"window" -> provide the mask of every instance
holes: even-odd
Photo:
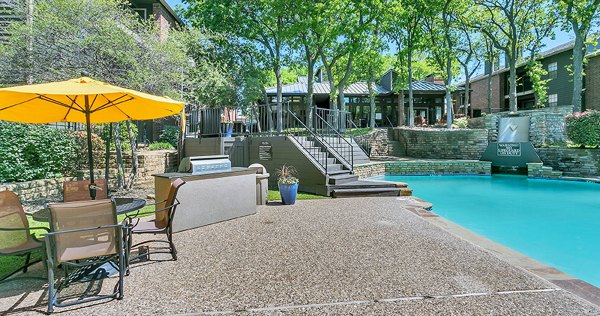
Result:
[[[139,14],[139,15],[142,20],[146,20],[147,18],[147,10],[144,8],[133,8],[133,11]]]
[[[553,62],[548,65],[548,76],[550,79],[554,79],[557,78],[557,62]]]
[[[551,106],[557,106],[558,104],[558,98],[557,94],[552,94],[548,96],[548,105]]]

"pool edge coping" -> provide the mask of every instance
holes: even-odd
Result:
[[[424,209],[424,212],[415,212],[413,213],[426,221],[445,231],[480,248],[494,256],[510,264],[553,284],[563,289],[596,306],[600,306],[600,288],[530,257],[518,252],[513,249],[470,230],[456,223]],[[424,213],[429,213],[432,215],[424,215]]]

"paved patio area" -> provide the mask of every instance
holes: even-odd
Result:
[[[548,282],[510,265],[468,242],[454,236],[405,209],[410,200],[394,197],[300,201],[294,206],[262,206],[255,215],[176,234],[175,240],[179,255],[179,261],[150,262],[134,266],[129,277],[125,277],[125,296],[124,300],[67,308],[57,308],[57,312],[72,315],[88,315],[113,314],[132,315],[198,313],[280,314],[407,315],[455,314],[460,315],[562,315],[579,315],[600,314],[600,308],[588,303]],[[0,312],[37,314],[45,310],[46,288],[38,281],[16,281],[0,286]],[[104,289],[111,288],[114,283],[112,279],[105,282]]]

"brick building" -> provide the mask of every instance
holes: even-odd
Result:
[[[543,52],[539,60],[548,74],[545,79],[550,79],[548,84],[546,107],[558,106],[571,104],[573,93],[572,76],[570,70],[573,45],[573,41],[560,45]],[[509,84],[508,80],[509,74],[508,66],[494,71],[493,66],[488,64],[483,74],[471,79],[470,110],[471,115],[475,117],[479,116],[483,113],[489,113],[488,104],[488,84],[491,72],[491,112],[509,111]],[[588,62],[584,69],[585,73],[583,95],[582,101],[585,108],[600,110],[600,44],[596,46],[588,45],[586,55]],[[525,68],[524,63],[517,67],[517,104],[519,110],[535,109],[535,99],[531,82]],[[454,99],[459,108],[464,107],[464,92],[454,93]],[[464,82],[458,86],[465,87]]]

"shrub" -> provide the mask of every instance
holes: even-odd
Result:
[[[159,137],[160,142],[167,143],[171,144],[173,147],[177,147],[177,145],[180,133],[180,129],[176,126],[170,125],[165,125]]]
[[[294,184],[299,182],[296,169],[292,166],[291,166],[284,164],[282,167],[276,170],[277,175],[278,179],[278,183],[283,184]]]
[[[156,143],[151,143],[148,147],[148,149],[152,151],[155,150],[174,150],[175,148],[170,143],[162,142],[154,142]]]
[[[31,180],[58,177],[75,174],[77,168],[78,146],[74,133],[70,131],[51,127],[46,125],[24,124],[0,121],[0,182],[27,181]]]
[[[468,128],[468,121],[467,117],[463,117],[465,116],[457,118],[451,123],[453,123],[452,126],[454,128]]]
[[[600,146],[600,111],[587,111],[566,115],[566,130],[568,139],[572,142],[583,147],[588,146]]]
[[[74,132],[74,136],[76,140],[78,149],[77,156],[77,168],[80,170],[89,170],[88,160],[87,137],[87,133],[84,129],[84,131],[78,131]],[[105,156],[105,143],[102,138],[94,133],[92,133],[92,150],[94,165],[94,169],[100,169],[104,168]]]

